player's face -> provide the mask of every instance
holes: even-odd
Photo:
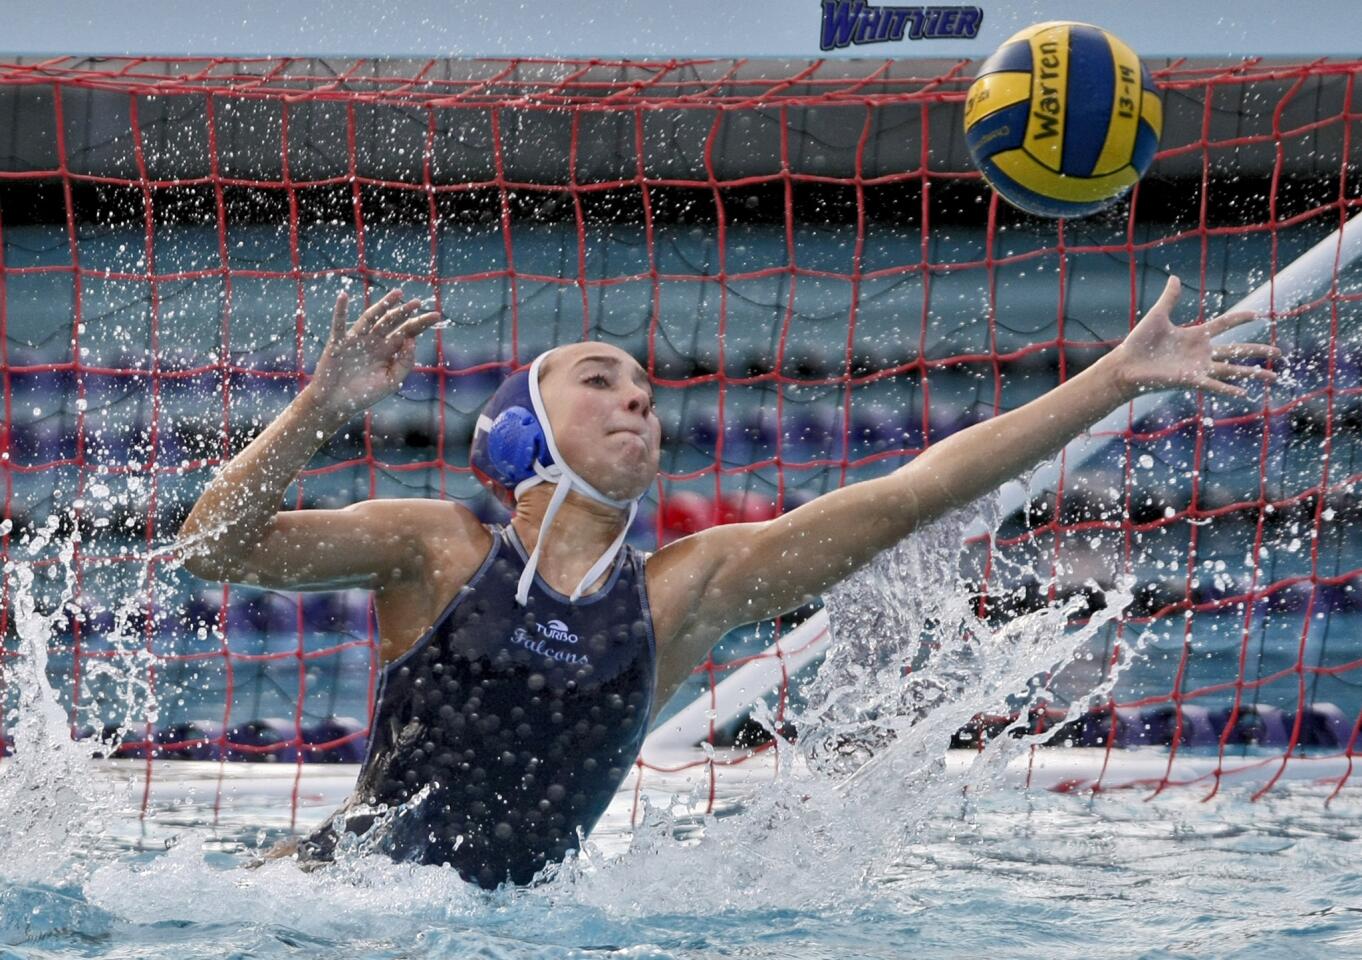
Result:
[[[604,494],[615,499],[631,499],[644,493],[655,479],[659,467],[661,427],[652,407],[652,390],[645,371],[626,352],[605,344],[585,343],[559,348],[548,358],[541,372],[540,387],[560,452],[574,470]]]

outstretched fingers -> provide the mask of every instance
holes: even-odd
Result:
[[[1223,395],[1241,399],[1248,397],[1248,392],[1242,388],[1217,380],[1210,376],[1204,376],[1197,381],[1196,386],[1204,390]]]
[[[1278,360],[1284,355],[1280,349],[1269,344],[1251,342],[1247,343],[1229,344],[1213,348],[1211,356],[1213,360],[1240,360],[1255,359]]]
[[[400,301],[402,295],[400,290],[392,290],[364,310],[352,328],[352,333],[359,335],[368,333],[376,322]]]
[[[1170,275],[1164,290],[1149,313],[1162,310],[1171,317],[1174,308],[1180,297],[1181,291],[1181,281],[1176,275]]]
[[[390,338],[413,339],[432,327],[442,319],[442,314],[437,311],[422,314],[407,320],[390,334]]]
[[[1278,377],[1275,371],[1259,367],[1234,364],[1217,360],[1208,365],[1207,372],[1196,381],[1196,386],[1202,389],[1226,396],[1242,399],[1249,397],[1248,391],[1227,381],[1238,380],[1253,380],[1269,384],[1276,382]]]
[[[337,297],[334,309],[329,338],[330,341],[337,341],[344,336],[348,315],[349,298],[345,291],[341,291]]]
[[[1274,383],[1278,378],[1277,372],[1260,367],[1240,365],[1216,361],[1211,363],[1209,370],[1211,376],[1221,380],[1239,380],[1248,379],[1268,383]]]
[[[1215,337],[1231,329],[1253,320],[1262,318],[1262,314],[1256,311],[1248,310],[1240,310],[1223,314],[1212,319],[1205,324],[1205,328],[1210,337]]]
[[[421,300],[413,299],[399,305],[395,305],[374,322],[370,329],[370,333],[377,338],[386,338],[422,306]]]

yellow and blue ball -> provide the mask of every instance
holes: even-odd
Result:
[[[990,185],[1006,200],[1025,211],[1049,217],[1079,217],[1095,212],[1120,199],[1147,170],[1156,152],[1162,125],[1162,108],[1155,85],[1136,54],[1116,36],[1098,27],[1076,22],[1048,22],[1029,27],[1010,37],[981,67],[968,93],[965,114],[966,141],[972,158]]]

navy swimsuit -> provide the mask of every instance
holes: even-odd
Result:
[[[302,859],[329,860],[342,833],[363,834],[363,849],[384,851],[397,860],[454,866],[464,878],[491,890],[504,881],[526,884],[547,864],[562,860],[597,823],[641,750],[651,712],[655,672],[655,645],[641,555],[625,546],[602,589],[571,603],[536,575],[526,608],[515,604],[517,582],[526,561],[525,549],[511,528],[492,528],[493,544],[484,563],[415,646],[383,669],[368,749],[353,796],[341,812],[299,846]]]

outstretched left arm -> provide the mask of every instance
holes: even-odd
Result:
[[[1213,348],[1212,338],[1254,317],[1251,313],[1228,313],[1199,326],[1174,326],[1170,317],[1181,287],[1174,276],[1156,304],[1120,345],[1087,369],[1028,404],[950,436],[888,476],[850,485],[828,493],[770,522],[715,527],[665,548],[656,555],[658,580],[689,584],[689,611],[677,650],[675,669],[688,672],[708,651],[700,648],[734,626],[768,618],[803,605],[925,523],[984,494],[1059,451],[1072,438],[1122,404],[1143,393],[1172,388],[1204,389],[1231,396],[1245,396],[1245,390],[1226,381],[1247,379],[1274,382],[1274,372],[1233,361],[1279,358],[1277,348],[1253,342]]]

